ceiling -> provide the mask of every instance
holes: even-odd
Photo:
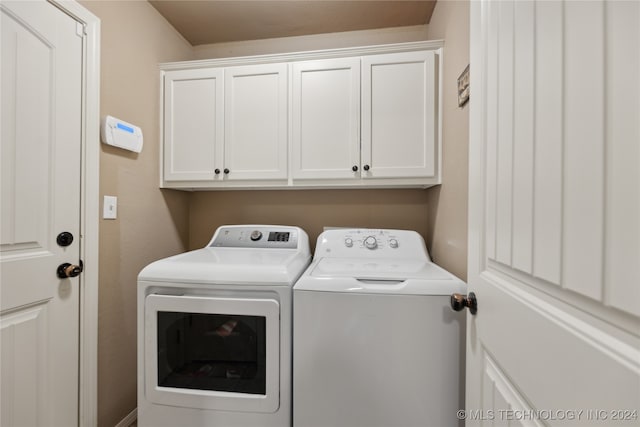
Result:
[[[360,30],[428,24],[437,0],[406,1],[396,0],[380,1],[296,0],[281,1],[261,0],[256,1],[246,0],[149,0],[152,6],[158,10],[193,46],[204,44],[296,36]]]

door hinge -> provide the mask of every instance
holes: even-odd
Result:
[[[76,33],[79,37],[83,38],[86,34],[86,25],[80,22],[76,22]]]

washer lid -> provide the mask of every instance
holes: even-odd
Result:
[[[322,258],[315,266],[310,274],[315,277],[352,277],[361,279],[388,280],[425,279],[432,280],[450,280],[452,275],[431,262],[425,261],[421,259],[374,259],[352,258]]]
[[[183,283],[197,283],[251,285],[292,285],[309,264],[309,254],[289,249],[254,250],[233,248],[213,248],[207,247],[160,260],[150,264],[141,271],[138,280]]]
[[[384,259],[375,260],[358,258],[322,258],[314,263],[294,286],[295,290],[330,292],[387,294],[418,295],[449,295],[455,292],[464,292],[466,284],[450,273],[433,263],[419,259],[388,260]]]

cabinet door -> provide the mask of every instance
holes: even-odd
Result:
[[[293,106],[292,175],[293,179],[339,179],[360,177],[359,147],[360,97],[360,58],[345,58],[302,62],[293,64]]]
[[[212,180],[216,179],[215,169],[221,167],[223,158],[223,120],[224,116],[223,105],[223,71],[219,69],[204,69],[200,70],[191,70],[169,71],[164,74],[164,181],[179,181]]]
[[[273,179],[287,179],[287,64],[281,63],[252,66],[243,66],[227,68],[225,78],[225,155],[224,170],[225,179],[232,180]]]
[[[401,53],[366,56],[362,58],[362,110],[362,161],[364,178],[407,177],[434,177],[436,172],[437,108],[436,59],[433,51]]]

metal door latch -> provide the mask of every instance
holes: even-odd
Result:
[[[63,279],[67,278],[76,277],[82,273],[83,269],[83,262],[84,261],[80,260],[79,265],[76,265],[68,263],[64,263],[58,266],[57,271],[57,277]]]

